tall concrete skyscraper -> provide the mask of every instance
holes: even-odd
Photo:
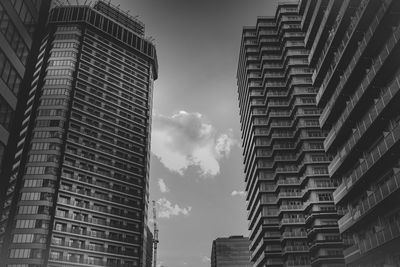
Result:
[[[315,26],[318,35],[315,42],[313,82],[318,92],[316,99],[321,111],[320,124],[328,134],[324,142],[324,147],[333,158],[328,168],[330,177],[339,184],[333,195],[335,203],[343,216],[339,221],[339,229],[345,243],[344,255],[346,266],[358,266],[362,267],[383,266],[391,267],[400,266],[400,148],[399,144],[400,134],[400,16],[400,1],[390,0],[381,1],[371,0],[351,1],[334,1],[339,7],[334,10],[327,8],[319,10],[315,5],[308,5],[307,10],[311,17],[324,16],[325,20]]]
[[[2,215],[0,225],[0,239],[3,244],[1,265],[11,267],[70,266],[145,266],[147,231],[148,175],[153,82],[157,77],[158,68],[155,47],[144,35],[144,24],[108,3],[100,1],[88,6],[70,4],[53,8],[50,12],[46,35],[42,40],[32,82],[29,88],[29,97],[7,190],[7,197],[2,206]]]
[[[15,137],[19,130],[22,120],[24,107],[26,103],[29,90],[25,90],[29,85],[33,72],[36,58],[38,54],[40,41],[46,21],[50,5],[50,0],[37,1],[29,0],[4,0],[0,2],[0,198],[5,193],[7,173],[10,171],[17,140]]]
[[[313,87],[312,73],[313,69],[309,66],[317,36],[317,27],[325,17],[323,13],[337,8],[337,1],[310,1],[279,3],[274,17],[258,17],[255,27],[244,27],[241,45],[237,77],[240,114],[244,155],[248,218],[249,222],[251,259],[254,266],[343,266],[343,243],[340,237],[337,222],[339,216],[334,204],[332,193],[338,184],[329,178],[328,167],[331,159],[324,151],[325,132],[321,131],[319,122],[320,110],[316,105],[317,89]],[[314,8],[321,11],[315,14],[310,11]]]

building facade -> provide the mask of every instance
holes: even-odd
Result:
[[[239,105],[244,155],[247,208],[250,234],[250,246],[252,266],[343,266],[343,243],[340,237],[337,221],[339,216],[334,204],[332,194],[338,183],[330,179],[328,169],[331,157],[324,152],[324,140],[327,132],[321,131],[319,123],[320,111],[316,104],[317,91],[314,87],[312,78],[313,70],[309,62],[315,41],[318,36],[317,27],[325,18],[323,12],[328,9],[337,9],[337,3],[322,0],[318,1],[285,2],[279,3],[274,17],[259,17],[255,27],[245,27],[243,31],[237,77]],[[319,10],[315,14],[311,12],[312,8]]]
[[[346,266],[373,267],[384,266],[391,267],[400,266],[400,208],[399,204],[400,194],[399,152],[400,126],[400,111],[398,107],[400,96],[400,15],[400,2],[389,0],[379,1],[371,0],[336,1],[339,9],[333,10],[327,9],[326,17],[333,17],[315,27],[319,34],[318,42],[315,46],[313,68],[313,83],[318,92],[316,99],[318,107],[322,110],[320,121],[321,126],[328,134],[324,142],[324,148],[333,159],[328,168],[331,179],[339,184],[333,195],[335,203],[342,216],[339,220],[339,229],[345,243],[344,255]],[[313,6],[309,6],[306,11],[314,16],[318,12]]]
[[[153,83],[157,77],[158,67],[154,45],[144,37],[144,24],[107,3],[98,0],[93,6],[75,5],[56,6],[50,12],[46,35],[42,40],[33,78],[30,86],[28,100],[12,171],[7,189],[7,197],[2,206],[2,219],[0,227],[0,237],[3,245],[1,265],[9,267],[70,266],[145,266],[146,259],[149,147]]]
[[[0,2],[0,200],[5,191],[7,180],[3,179],[10,170],[15,150],[18,132],[22,121],[24,106],[26,102],[28,94],[28,90],[23,90],[28,86],[32,76],[36,57],[37,57],[40,41],[50,5],[50,0],[45,1],[33,0],[5,0]]]
[[[249,246],[250,242],[247,237],[239,236],[231,236],[227,238],[218,238],[214,240],[212,245],[211,260],[211,267],[248,267],[252,266],[250,262],[250,257]]]

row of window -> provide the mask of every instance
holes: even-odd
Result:
[[[57,169],[53,167],[43,166],[37,166],[33,167],[27,167],[25,171],[25,174],[29,175],[33,175],[48,174],[55,175],[57,171]]]
[[[42,95],[64,95],[69,96],[71,91],[70,89],[66,88],[44,88],[42,92]]]
[[[116,90],[109,86],[108,85],[105,91],[103,88],[97,88],[94,86],[90,86],[89,84],[85,84],[81,82],[77,82],[76,87],[86,92],[89,92],[108,101],[112,102],[124,108],[135,112],[141,115],[145,115],[146,111],[144,107],[146,107],[146,102],[139,100],[136,96],[134,97],[125,93],[121,89],[120,91]],[[138,91],[131,88],[133,93],[138,94],[144,98],[143,93]],[[131,105],[133,101],[136,105],[141,105],[143,107],[137,107],[135,105]],[[111,107],[110,110],[116,113],[116,109]],[[115,94],[118,98],[114,97]],[[118,103],[118,99],[121,101]]]

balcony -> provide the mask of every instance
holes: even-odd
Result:
[[[284,249],[284,253],[309,253],[309,247],[305,245],[294,245],[292,246],[285,246]]]
[[[396,221],[395,221],[391,223],[390,223],[383,228],[383,230],[368,236],[368,237],[364,239],[359,241],[358,244],[360,250],[360,254],[363,254],[370,253],[370,251],[387,243],[395,239],[400,237],[400,222]]]
[[[311,264],[311,262],[307,260],[289,260],[282,266],[287,267],[309,267]]]
[[[337,40],[336,39],[340,38],[339,33],[338,35],[339,28],[343,26],[344,18],[348,16],[351,9],[347,8],[349,7],[350,0],[345,0],[340,9],[339,12],[336,17],[340,19],[335,21],[329,31],[329,34],[324,46],[321,52],[321,54],[316,65],[315,71],[314,72],[312,78],[314,82],[316,81],[320,73],[323,63],[328,63],[327,59],[326,61],[328,51],[331,51],[331,48],[334,47],[333,42],[334,44]]]
[[[305,218],[283,218],[282,217],[280,225],[281,223],[281,225],[286,224],[284,225],[290,224],[294,224],[296,225],[301,224],[305,224]]]
[[[394,81],[379,98],[376,98],[374,103],[367,112],[357,124],[358,126],[354,128],[351,136],[347,141],[344,146],[336,156],[332,162],[332,171],[336,171],[340,168],[339,164],[343,164],[345,160],[357,146],[362,145],[360,141],[365,136],[367,132],[373,129],[373,125],[378,121],[378,117],[383,116],[383,111],[396,102],[394,100],[398,98],[398,94],[400,90],[400,73]],[[333,127],[324,143],[324,145],[331,141],[334,138],[331,136],[336,136],[337,132]],[[324,149],[328,149],[327,144]],[[339,131],[342,129],[340,128],[337,130]],[[341,127],[339,124],[338,127]]]
[[[342,62],[345,57],[343,57],[347,49],[349,43],[355,38],[357,34],[361,34],[357,30],[359,27],[359,23],[361,19],[365,13],[366,8],[371,0],[362,0],[354,15],[351,20],[350,24],[347,29],[342,41],[339,45],[337,52],[332,60],[321,86],[316,98],[318,104],[319,104],[326,91],[330,88],[330,84],[332,80],[332,77],[335,71]]]
[[[348,84],[352,77],[351,77],[355,72],[355,70],[362,60],[361,58],[365,57],[366,48],[370,45],[370,41],[377,30],[379,24],[383,18],[387,9],[387,5],[383,4],[377,13],[377,14],[371,25],[366,32],[365,36],[363,38],[359,43],[358,47],[353,57],[347,67],[346,70],[341,77],[340,81],[324,110],[325,116],[321,116],[320,121],[321,125],[324,125],[328,118],[333,113],[332,109],[339,101],[344,95],[343,92]]]
[[[349,230],[350,228],[355,226],[359,222],[363,220],[365,216],[368,216],[374,210],[375,210],[393,194],[399,191],[400,185],[400,172],[391,177],[385,184],[382,185],[365,199],[360,203],[356,209],[354,209],[352,213],[348,212],[339,220],[339,224],[340,232],[342,233]]]
[[[393,148],[398,142],[400,138],[400,125],[398,125],[381,140],[378,144],[366,157],[351,173],[349,177],[345,178],[342,184],[345,183],[345,185],[340,185],[333,193],[335,204],[337,204],[342,201],[344,197],[348,195],[350,191],[354,189],[356,184],[364,177],[366,173],[370,171],[373,166],[385,156],[389,153],[386,153]]]

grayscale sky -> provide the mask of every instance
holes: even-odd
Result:
[[[114,0],[123,10],[130,10],[130,14],[135,15],[146,25],[146,36],[152,36],[157,49],[159,66],[159,78],[155,83],[153,109],[152,148],[150,179],[150,200],[157,200],[159,233],[158,266],[173,267],[185,266],[196,267],[210,266],[211,242],[218,237],[234,235],[248,235],[244,193],[244,182],[236,81],[236,74],[242,27],[248,25],[255,26],[257,16],[266,16],[275,14],[276,0],[118,0]],[[149,215],[152,216],[150,204]]]

